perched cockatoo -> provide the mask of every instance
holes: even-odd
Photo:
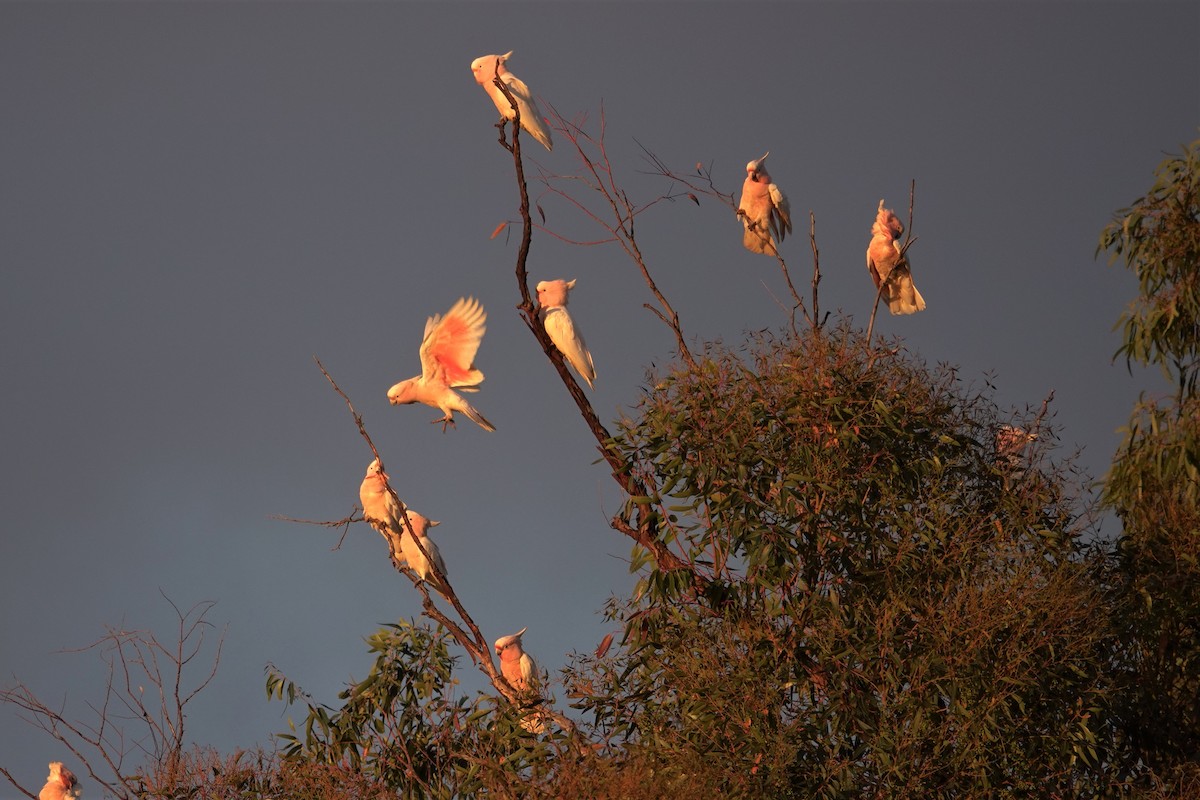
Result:
[[[913,283],[907,258],[901,256],[901,246],[899,240],[904,231],[904,225],[892,211],[884,207],[884,200],[880,199],[876,220],[872,227],[872,238],[866,253],[867,266],[877,291],[881,283],[885,284],[882,294],[886,300],[891,314],[896,315],[911,314],[926,309],[925,302]]]
[[[396,384],[388,390],[388,400],[394,405],[420,402],[443,411],[444,416],[432,422],[443,422],[443,432],[447,424],[454,424],[453,412],[458,410],[489,432],[496,428],[454,390],[475,391],[484,378],[483,373],[474,368],[473,361],[485,331],[486,314],[479,302],[472,298],[460,298],[444,316],[436,315],[428,318],[420,351],[422,374]]]
[[[1025,475],[1024,465],[1025,459],[1024,455],[1027,448],[1038,437],[1038,433],[1032,433],[1014,425],[1004,424],[996,430],[994,442],[997,466],[1002,473],[1006,488],[1010,488],[1013,482],[1023,479]]]
[[[580,376],[593,388],[596,374],[592,358],[581,333],[575,326],[566,307],[568,303],[568,293],[575,286],[576,280],[566,280],[539,281],[536,288],[540,308],[539,313],[549,337],[560,352]]]
[[[520,695],[536,695],[538,687],[538,677],[536,664],[530,655],[523,650],[521,637],[528,628],[524,628],[518,633],[498,638],[494,643],[495,651],[500,658],[502,675]],[[542,713],[534,711],[523,714],[520,723],[524,729],[532,733],[541,733],[545,728]]]
[[[778,255],[777,246],[792,229],[789,203],[786,196],[773,181],[764,166],[769,152],[761,158],[750,162],[746,165],[747,176],[744,182],[737,215],[741,218],[744,228],[743,244],[749,251],[773,256]]]
[[[387,488],[390,481],[380,464],[379,459],[374,459],[369,465],[360,487],[359,494],[364,516],[368,523],[383,536],[388,545],[391,557],[397,565],[403,564],[405,558],[402,552],[400,534],[401,528],[399,507],[393,495]]]
[[[498,638],[494,644],[495,650],[500,659],[502,675],[514,689],[521,693],[537,691],[537,669],[533,658],[522,649],[522,636],[528,628],[524,628],[515,634]]]
[[[403,532],[401,543],[403,557],[421,579],[427,581],[445,596],[446,589],[433,574],[430,565],[431,559],[441,576],[448,576],[444,561],[436,545],[428,536],[428,529],[441,523],[431,520],[418,513],[406,508],[406,515],[412,526],[411,532],[404,524],[402,516],[400,520],[400,528]],[[414,540],[414,533],[428,557],[424,555]]]
[[[497,75],[515,98],[520,114],[520,123],[523,128],[549,150],[553,148],[551,133],[537,104],[535,99],[525,83],[507,69],[506,64],[512,52],[501,55],[488,55],[479,57],[472,62],[471,67],[476,82],[480,84],[494,103],[504,120],[513,120],[515,115],[511,103],[494,83]]]
[[[62,762],[49,762],[49,773],[46,783],[39,793],[39,800],[72,800],[81,796],[82,792],[77,779],[71,771],[63,766]]]
[[[1038,438],[1038,434],[1029,432],[1017,426],[1005,424],[999,427],[995,435],[994,443],[997,460],[1003,464],[1013,468],[1020,467],[1023,454],[1028,445]]]

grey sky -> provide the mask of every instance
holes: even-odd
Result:
[[[495,110],[467,69],[477,55],[515,50],[509,67],[564,116],[607,114],[609,152],[630,195],[647,201],[668,187],[646,174],[634,137],[679,171],[709,163],[723,191],[739,191],[745,162],[771,150],[770,173],[789,195],[798,224],[782,250],[798,280],[809,279],[808,212],[816,214],[824,309],[845,309],[865,325],[873,292],[862,258],[879,198],[900,210],[916,179],[914,274],[929,310],[876,322],[930,362],[955,363],[966,381],[993,380],[1001,404],[1022,409],[1053,390],[1064,455],[1084,446],[1083,465],[1102,475],[1137,392],[1160,382],[1109,363],[1119,340],[1110,328],[1136,289],[1131,277],[1092,259],[1099,232],[1113,211],[1142,194],[1163,154],[1196,137],[1200,116],[1200,6],[1194,3],[731,3],[413,4],[379,3],[0,3],[0,328],[3,332],[3,554],[0,564],[0,669],[81,716],[105,676],[94,657],[55,652],[97,639],[105,625],[171,630],[160,588],[182,606],[216,599],[212,620],[229,626],[221,672],[188,719],[195,741],[228,749],[264,741],[286,727],[282,705],[265,702],[262,668],[269,660],[323,701],[370,664],[361,639],[382,623],[419,613],[418,594],[392,570],[378,535],[359,524],[335,553],[336,532],[270,520],[269,514],[334,520],[350,514],[370,453],[311,359],[317,354],[362,412],[402,499],[444,524],[434,532],[460,596],[490,639],[528,626],[524,644],[552,672],[608,632],[598,614],[608,596],[629,590],[628,543],[605,524],[621,501],[564,389],[515,313],[514,241],[487,238],[499,221],[517,218],[511,159],[495,142]],[[774,296],[785,292],[774,261],[742,250],[739,224],[723,205],[659,204],[638,229],[655,278],[679,311],[688,337],[737,342],[743,331],[784,324]],[[641,304],[649,298],[633,267],[614,247],[575,247],[538,233],[530,260],[531,279],[578,278],[571,311],[588,338],[599,374],[594,403],[606,422],[634,403],[645,368],[670,358],[671,335]],[[423,321],[465,294],[480,297],[490,316],[477,363],[488,378],[472,401],[499,429],[490,435],[465,420],[444,436],[426,407],[389,408],[385,389],[415,372]],[[70,756],[0,707],[0,763],[39,786],[47,761]],[[542,199],[550,228],[588,239],[599,235],[560,201]],[[568,141],[549,154],[527,139],[526,155],[555,173],[576,168]],[[481,683],[464,663],[465,690]]]

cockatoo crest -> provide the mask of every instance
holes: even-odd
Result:
[[[757,179],[757,173],[762,170],[766,160],[769,155],[769,150],[760,158],[747,163],[746,169],[749,174]]]
[[[439,526],[442,522],[429,519],[418,513],[411,510],[406,507],[405,512],[413,528],[413,531],[419,536],[424,536],[429,528]]]
[[[497,654],[501,653],[503,650],[515,644],[520,645],[522,636],[527,630],[527,626],[516,633],[498,638],[494,644]]]

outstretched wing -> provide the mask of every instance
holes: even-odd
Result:
[[[479,302],[473,298],[460,298],[444,316],[433,316],[427,321],[424,338],[420,350],[423,378],[428,381],[432,378],[439,378],[451,387],[474,387],[484,380],[483,373],[473,368],[473,362],[485,331],[486,314]]]

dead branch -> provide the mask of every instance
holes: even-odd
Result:
[[[429,564],[434,586],[453,607],[462,623],[457,624],[433,604],[425,582],[416,573],[393,562],[397,569],[412,581],[423,598],[423,614],[442,625],[464,649],[497,690],[511,702],[515,702],[515,693],[492,661],[490,647],[479,628],[458,598],[449,581],[416,535],[408,513],[406,504],[399,498],[383,470],[383,461],[352,402],[319,360],[314,358],[320,370],[334,390],[345,402],[361,435],[369,446],[374,457],[379,460],[384,485],[400,510],[402,530],[396,532],[398,537],[408,535]],[[519,153],[519,134],[514,131],[513,148]],[[360,521],[352,517],[341,522]],[[330,523],[317,523],[331,527]]]
[[[96,721],[68,720],[64,709],[45,704],[24,682],[0,691],[0,702],[12,704],[25,714],[17,714],[22,720],[39,728],[67,749],[96,783],[113,796],[127,800],[138,797],[148,784],[173,785],[184,752],[186,708],[214,679],[222,653],[224,633],[218,639],[210,667],[190,690],[185,690],[185,673],[205,648],[208,631],[214,627],[206,618],[215,603],[202,601],[184,612],[160,589],[160,593],[175,612],[178,624],[176,645],[169,647],[151,632],[108,628],[104,636],[88,645],[64,652],[98,651],[108,670],[103,697],[99,706],[87,703]],[[148,757],[150,763],[131,773],[125,769],[125,761],[136,752]],[[0,769],[14,786],[29,796],[34,796],[15,782],[8,771]],[[143,730],[135,736],[124,723]],[[112,777],[102,776],[100,770],[105,769]]]
[[[552,107],[553,127],[562,133],[573,145],[584,170],[583,176],[552,176],[543,173],[539,178],[548,190],[573,205],[609,233],[610,237],[617,242],[636,265],[644,281],[657,302],[659,311],[656,315],[670,327],[676,339],[676,347],[682,359],[694,368],[695,363],[682,332],[678,314],[654,281],[636,238],[635,221],[637,216],[667,197],[660,197],[640,206],[635,205],[618,185],[607,152],[605,140],[606,119],[602,105],[600,117],[600,133],[595,139],[583,130],[582,123],[570,123]],[[579,180],[598,194],[613,216],[610,221],[589,210],[577,199],[564,190],[555,185],[554,181],[570,181]],[[593,158],[587,151],[588,146],[595,148],[597,155]],[[520,173],[517,181],[524,182],[524,175]]]
[[[526,180],[520,155],[519,136],[514,132],[512,152],[516,177],[521,200],[519,209],[523,230],[515,267],[515,274],[522,301],[518,308],[525,323],[555,368],[598,444],[598,450],[611,469],[612,476],[625,493],[632,496],[648,494],[646,488],[631,475],[619,452],[611,444],[612,438],[547,333],[537,308],[531,299],[526,268],[533,228]],[[603,132],[598,143],[576,126],[568,124],[555,109],[555,127],[571,141],[591,178],[587,185],[599,192],[608,204],[616,220],[615,224],[606,223],[597,216],[591,216],[615,237],[638,266],[651,291],[659,301],[658,308],[647,306],[674,331],[681,356],[694,368],[695,363],[684,341],[677,314],[655,284],[638,248],[634,228],[634,219],[639,212],[616,183],[603,143]],[[675,555],[657,538],[652,516],[639,514],[639,522],[618,530],[630,536],[657,557],[660,568],[666,570],[685,569],[694,572],[689,564]],[[519,127],[519,110],[516,101],[501,80],[495,83],[508,99],[517,118],[513,127]],[[542,176],[543,183],[552,191],[583,207],[566,193],[553,186],[548,177]],[[600,155],[598,162],[588,155],[581,141],[590,143],[598,148]]]
[[[812,316],[810,320],[814,332],[821,327],[822,321],[820,320],[818,290],[821,277],[820,270],[819,253],[815,233],[815,216],[810,209],[810,244],[813,255],[812,300]]]
[[[13,787],[33,800],[38,800],[38,796],[34,794],[29,790],[25,789],[12,775],[7,769],[0,767],[0,771]]]

